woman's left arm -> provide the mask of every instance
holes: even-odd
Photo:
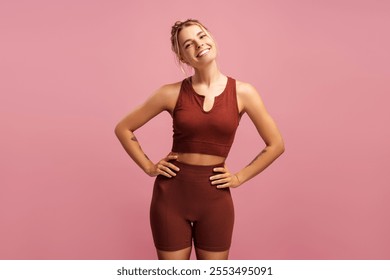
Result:
[[[214,172],[221,172],[221,174],[215,175],[210,178],[213,185],[217,185],[218,188],[233,187],[237,187],[260,173],[266,168],[285,151],[283,139],[276,124],[272,118],[268,113],[260,96],[255,88],[249,84],[240,82],[237,82],[237,90],[238,104],[245,114],[246,112],[254,124],[260,136],[263,140],[266,146],[248,165],[235,174],[231,174],[226,166],[223,168],[215,168]]]

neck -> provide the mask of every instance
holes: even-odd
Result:
[[[195,68],[195,72],[192,78],[193,83],[200,83],[209,85],[219,80],[222,75],[222,74],[219,70],[215,60],[211,63],[201,68]]]

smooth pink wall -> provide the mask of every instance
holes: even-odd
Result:
[[[178,19],[198,18],[211,30],[219,45],[219,64],[224,73],[252,84],[258,89],[268,109],[280,127],[286,142],[286,153],[262,174],[233,192],[236,208],[236,221],[231,259],[390,259],[389,123],[390,117],[389,56],[390,42],[388,38],[390,6],[384,1],[186,1],[47,1],[1,1],[0,6],[0,128],[0,259],[155,259],[148,217],[153,179],[144,174],[127,156],[114,135],[114,126],[120,119],[161,85],[184,79],[170,50],[169,37],[171,25]],[[162,114],[135,133],[149,157],[157,161],[169,152],[172,132],[169,114]],[[249,118],[243,117],[228,162],[231,171],[237,171],[251,161],[264,146]]]

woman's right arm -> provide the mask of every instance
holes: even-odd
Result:
[[[128,154],[138,166],[142,168],[144,172],[151,176],[156,176],[160,174],[169,177],[175,176],[175,172],[173,170],[178,171],[178,168],[168,161],[176,158],[176,156],[171,154],[166,157],[155,164],[149,159],[143,151],[134,133],[134,131],[141,127],[147,122],[160,113],[165,110],[172,111],[176,102],[178,94],[178,84],[172,84],[170,85],[165,85],[159,89],[140,106],[136,108],[121,120],[115,127],[115,133],[123,147]]]

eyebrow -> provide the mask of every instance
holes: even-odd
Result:
[[[206,33],[202,30],[200,31],[195,35],[198,36],[202,33]],[[189,39],[185,40],[182,44],[184,46],[185,45],[187,41],[191,41],[191,39]]]

